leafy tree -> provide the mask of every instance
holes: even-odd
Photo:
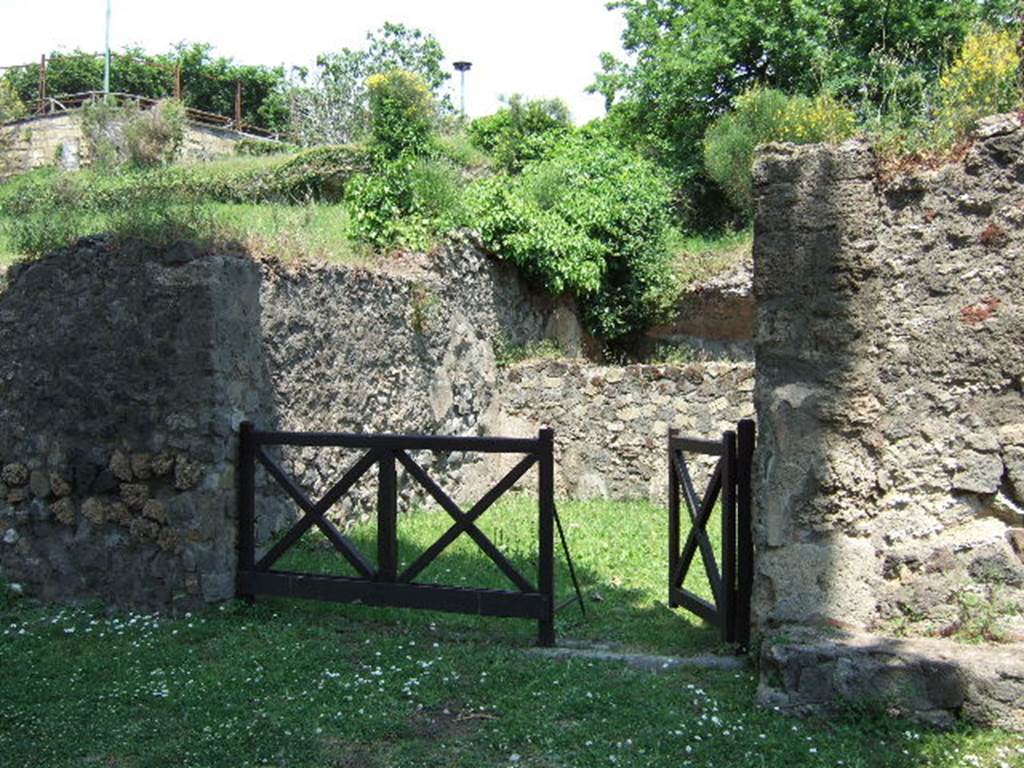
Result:
[[[492,115],[476,119],[470,125],[468,131],[473,144],[492,155],[497,165],[509,173],[519,173],[526,163],[539,159],[550,149],[552,144],[571,130],[570,113],[565,103],[557,99],[544,99],[528,100],[520,94],[514,94],[506,100],[506,105]]]
[[[346,143],[363,138],[370,130],[369,96],[366,83],[370,76],[396,70],[409,72],[422,78],[430,92],[442,106],[450,108],[446,98],[440,98],[440,89],[450,76],[441,66],[444,56],[441,46],[433,36],[403,25],[387,22],[380,29],[367,34],[367,47],[360,49],[345,49],[337,53],[326,53],[318,56],[316,74],[299,72],[300,83],[293,89],[291,102],[293,134],[303,144],[335,144]]]
[[[632,141],[673,170],[676,187],[701,186],[701,140],[711,120],[730,109],[736,96],[759,84],[794,93],[815,94],[822,90],[846,101],[859,103],[862,115],[891,97],[896,82],[902,101],[920,99],[923,89],[909,86],[916,81],[933,82],[978,22],[1007,25],[1017,0],[685,0],[614,0],[608,7],[623,12],[626,24],[622,45],[634,60],[624,63],[607,54],[602,57],[602,69],[591,90],[603,94],[623,140]]]

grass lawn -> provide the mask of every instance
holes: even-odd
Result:
[[[319,204],[293,205],[260,203],[244,204],[212,203],[209,206],[217,229],[224,237],[236,239],[251,251],[275,256],[287,261],[313,258],[326,261],[347,262],[367,260],[371,254],[370,249],[353,242],[350,236],[348,211],[343,204]]]
[[[276,600],[229,604],[194,615],[108,614],[98,608],[41,607],[21,599],[0,608],[0,766],[343,766],[349,768],[420,766],[832,766],[1018,766],[1024,763],[1024,739],[997,732],[967,729],[948,734],[930,732],[878,713],[853,711],[833,721],[795,721],[754,706],[754,673],[676,668],[655,674],[608,662],[548,659],[527,653],[536,633],[532,622]],[[610,642],[627,647],[682,654],[716,648],[715,633],[664,607],[664,512],[646,503],[564,503],[560,508],[588,594],[586,620],[571,606],[559,615],[559,638]],[[486,532],[531,575],[533,503],[514,497],[482,517]],[[451,583],[492,583],[493,565],[461,541],[423,576]],[[429,512],[399,518],[406,561],[448,525],[447,516]],[[326,570],[336,567],[323,546],[305,541],[288,564]],[[357,529],[352,535],[371,554],[372,530]]]
[[[348,263],[369,260],[370,250],[352,241],[349,235],[348,214],[344,205],[313,204],[297,205],[274,203],[205,203],[190,214],[199,220],[199,226],[216,240],[237,243],[254,253],[272,255],[287,261],[310,259]],[[104,215],[90,214],[64,218],[42,219],[35,223],[40,230],[48,226],[54,229],[53,235],[41,235],[53,240],[55,247],[69,244],[79,237],[108,230],[111,222]],[[0,271],[25,256],[17,247],[12,228],[13,220],[0,217]]]

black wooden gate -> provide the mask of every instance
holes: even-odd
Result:
[[[541,430],[535,439],[488,437],[451,437],[375,434],[269,432],[257,430],[247,421],[240,430],[240,470],[238,595],[247,598],[266,595],[427,609],[484,615],[536,619],[539,624],[539,645],[554,645],[554,529],[558,519],[554,503],[553,431]],[[538,468],[538,570],[535,585],[476,527],[476,520],[536,464]],[[524,458],[467,511],[463,511],[408,453],[419,450],[525,454]],[[397,521],[397,469],[399,465],[454,519],[451,527],[404,570],[399,571]],[[367,451],[315,504],[264,449],[268,446],[317,446],[361,449]],[[506,590],[458,587],[413,581],[442,551],[465,532],[517,588]],[[377,501],[377,553],[375,565],[325,516],[328,510],[375,464],[378,468]],[[256,503],[255,470],[258,461],[305,513],[261,558],[256,559],[255,524]],[[272,568],[279,558],[315,525],[359,574],[353,577],[283,571]]]
[[[746,651],[750,641],[750,611],[753,565],[753,551],[751,521],[751,467],[755,436],[754,421],[742,420],[735,431],[727,431],[716,441],[680,436],[677,430],[670,430],[668,442],[669,492],[669,604],[673,607],[682,606],[719,628],[723,641],[736,644]],[[702,496],[698,496],[686,454],[706,455],[718,458]],[[684,588],[684,583],[698,549],[713,598],[709,601]],[[708,533],[708,524],[719,501],[721,512],[721,569]],[[689,517],[689,530],[681,549],[680,498],[684,503]]]

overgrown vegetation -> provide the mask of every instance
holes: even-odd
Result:
[[[824,93],[855,110],[859,126],[885,129],[931,118],[933,88],[970,35],[986,23],[1000,30],[1012,30],[1019,11],[1016,0],[912,0],[884,4],[869,0],[797,0],[781,3],[770,0],[616,0],[610,7],[623,13],[626,25],[622,43],[632,59],[626,62],[606,53],[593,89],[604,96],[609,109],[607,123],[616,136],[653,157],[672,173],[682,215],[690,228],[718,227],[723,220],[718,188],[705,171],[702,147],[708,126],[735,107],[737,98],[754,87],[774,88],[788,94],[815,97]]]
[[[747,218],[753,215],[752,182],[751,173],[755,150],[759,145],[773,141],[785,141],[797,143],[837,142],[849,137],[856,130],[854,112],[825,93],[813,98],[799,95],[789,96],[779,91],[756,86],[737,98],[735,109],[710,125],[704,137],[704,162],[709,178],[720,186],[733,206]]]
[[[201,165],[176,165],[154,168],[128,168],[113,172],[98,169],[65,174],[53,169],[41,169],[0,185],[0,250],[11,254],[38,255],[69,245],[82,236],[103,232],[132,239],[151,233],[162,241],[200,236],[205,240],[239,239],[256,244],[263,253],[279,247],[286,258],[307,255],[344,259],[363,252],[351,237],[347,211],[342,203],[347,182],[366,162],[363,150],[349,147],[320,147],[289,155],[229,159]]]
[[[100,169],[111,170],[126,165],[145,168],[170,164],[176,159],[184,139],[185,123],[185,112],[180,102],[173,100],[163,100],[149,110],[141,110],[137,104],[129,101],[124,103],[97,101],[83,107],[79,114],[88,153],[94,166]]]
[[[507,99],[505,106],[492,115],[474,120],[469,126],[467,133],[473,144],[490,155],[498,167],[510,174],[521,172],[527,163],[541,159],[550,151],[557,141],[571,132],[571,122],[568,107],[558,99],[528,100],[520,94],[515,94]]]
[[[223,205],[300,205],[308,210],[295,216],[268,210],[265,224],[251,208],[243,214],[249,230],[262,229],[291,254],[310,238],[282,236],[279,222],[331,218],[330,235],[312,240],[343,246],[346,253],[431,248],[452,234],[472,229],[490,251],[521,266],[526,275],[551,294],[573,293],[591,333],[613,344],[665,316],[681,285],[744,259],[752,211],[751,166],[756,147],[768,141],[833,142],[868,131],[887,156],[937,158],[963,143],[978,116],[1020,106],[1020,58],[1008,0],[915,0],[892,7],[856,0],[801,0],[797,3],[621,0],[610,7],[626,15],[625,49],[637,57],[626,65],[607,56],[594,88],[606,96],[610,114],[584,127],[573,126],[564,103],[513,95],[497,113],[465,123],[442,94],[444,54],[435,37],[391,22],[368,35],[365,47],[321,55],[315,71],[278,84],[266,105],[288,103],[291,146],[244,141],[237,159],[202,167],[169,165],[180,141],[175,106],[110,118],[111,106],[95,105],[83,114],[99,166],[127,168],[119,173],[33,174],[0,188],[0,219],[6,222],[8,248],[35,254],[126,215],[133,205],[165,204],[188,211]],[[93,76],[90,64],[70,54],[53,65],[68,84]],[[202,65],[233,72],[230,62],[215,64],[202,46],[178,50]],[[26,84],[13,75],[5,79],[13,115]],[[141,89],[154,70],[125,69]]]
[[[470,208],[484,241],[503,257],[513,261],[555,295],[570,291],[578,297],[587,328],[602,338],[614,339],[645,326],[662,312],[673,296],[673,281],[665,241],[669,224],[670,189],[655,167],[637,154],[606,141],[578,135],[558,144],[544,159],[526,165],[519,176],[499,176],[479,182],[471,189]]]

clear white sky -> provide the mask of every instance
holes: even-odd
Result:
[[[580,123],[603,114],[603,99],[583,92],[599,67],[598,56],[602,50],[620,52],[621,12],[607,10],[602,0],[300,0],[112,0],[111,47],[116,50],[133,43],[157,53],[180,41],[211,42],[217,53],[247,64],[311,64],[319,52],[362,47],[367,32],[388,21],[404,23],[435,35],[451,61],[465,59],[474,64],[467,76],[467,112],[473,117],[495,111],[500,96],[520,92],[530,97],[559,97],[568,102],[575,120]],[[54,49],[103,50],[106,0],[0,0],[0,66],[38,61],[40,55]],[[449,82],[457,104],[457,73]]]

